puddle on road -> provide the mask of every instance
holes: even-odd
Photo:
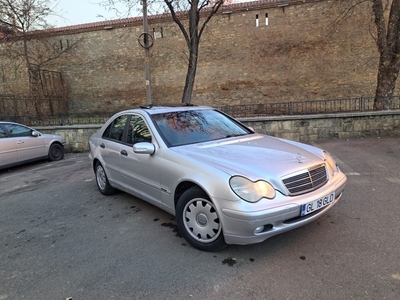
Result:
[[[236,259],[234,258],[229,257],[227,258],[222,261],[222,264],[226,264],[230,267],[231,267],[236,264]]]

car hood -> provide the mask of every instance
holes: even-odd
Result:
[[[322,150],[318,148],[296,142],[289,141],[259,134],[255,134],[250,136],[220,140],[216,142],[209,142],[172,148],[172,150],[181,154],[192,158],[198,161],[219,169],[231,175],[241,175],[253,180],[257,180],[262,178],[266,180],[273,180],[292,173],[324,162]]]

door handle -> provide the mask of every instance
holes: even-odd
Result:
[[[121,150],[120,154],[121,152],[121,155],[126,156],[128,156],[128,154],[126,150]]]
[[[105,147],[104,143],[102,143],[101,142],[100,147],[104,149]]]
[[[25,142],[23,141],[18,141],[17,144],[23,144]]]

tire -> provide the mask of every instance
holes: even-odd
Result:
[[[217,212],[214,205],[204,191],[198,187],[192,187],[184,192],[179,199],[176,208],[176,219],[178,228],[183,237],[194,247],[200,250],[207,251],[218,251],[222,249],[226,246],[223,235],[222,226]]]
[[[48,154],[50,162],[51,161],[58,161],[63,159],[64,157],[64,148],[59,144],[54,143],[54,144],[51,145],[49,149],[49,154]]]
[[[100,162],[97,162],[95,168],[95,174],[97,186],[100,192],[105,195],[110,195],[115,193],[116,191],[110,184],[107,177],[106,173],[103,167]]]

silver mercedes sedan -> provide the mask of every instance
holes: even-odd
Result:
[[[218,251],[228,244],[245,244],[258,243],[280,233],[302,226],[315,220],[332,208],[341,198],[347,179],[333,159],[326,151],[309,145],[256,133],[235,119],[215,109],[208,107],[185,106],[181,107],[145,107],[119,112],[109,119],[90,139],[90,155],[98,188],[102,194],[109,195],[117,189],[138,197],[174,215],[180,232],[191,245],[200,250]]]
[[[61,160],[64,156],[64,146],[66,142],[63,136],[50,134],[43,134],[32,128],[17,123],[0,121],[0,169],[3,169],[14,166],[34,161],[46,159],[53,161]]]

